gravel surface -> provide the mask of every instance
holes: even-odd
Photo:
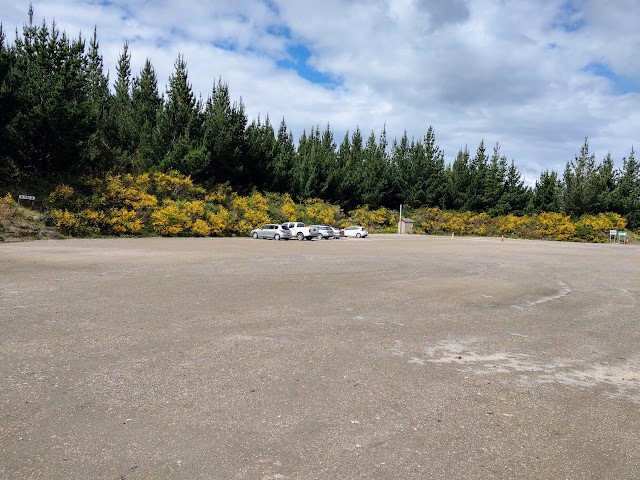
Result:
[[[483,238],[374,235],[364,239],[273,241],[247,239],[114,239],[46,241],[0,245],[0,478],[7,479],[494,479],[640,479],[640,248],[635,245],[562,243]]]

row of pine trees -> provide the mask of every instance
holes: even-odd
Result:
[[[91,38],[70,38],[54,24],[33,24],[33,9],[29,7],[27,23],[12,43],[0,24],[0,189],[47,189],[60,182],[78,183],[83,176],[103,177],[108,173],[141,173],[147,171],[177,171],[208,187],[225,182],[241,194],[255,190],[288,193],[297,200],[320,198],[349,210],[359,205],[396,208],[401,203],[415,208],[426,207],[488,213],[494,215],[548,212],[560,212],[575,216],[611,211],[625,215],[631,228],[640,227],[640,170],[632,147],[620,170],[616,170],[610,154],[599,163],[590,152],[587,138],[575,159],[568,161],[564,172],[543,171],[533,187],[526,186],[514,162],[501,153],[499,143],[488,150],[482,140],[474,153],[462,149],[448,165],[431,126],[420,140],[404,136],[389,142],[384,129],[378,137],[372,132],[366,139],[358,127],[336,140],[328,124],[322,131],[317,125],[302,133],[296,144],[283,118],[276,130],[268,117],[248,120],[242,101],[231,101],[228,85],[217,78],[207,99],[197,98],[189,84],[187,63],[181,54],[177,58],[165,92],[159,93],[157,76],[149,59],[136,76],[131,70],[131,55],[126,41],[119,57],[113,86],[105,72],[95,28]]]

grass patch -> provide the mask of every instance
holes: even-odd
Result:
[[[48,215],[25,207],[17,204],[9,194],[4,197],[0,197],[0,242],[7,242],[63,238],[60,233],[56,231],[55,227],[48,225]]]

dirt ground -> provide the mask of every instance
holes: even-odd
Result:
[[[237,239],[98,239],[0,244],[0,479],[455,479],[640,479],[640,249],[637,245],[587,244],[473,238],[379,235],[368,238],[297,242]]]

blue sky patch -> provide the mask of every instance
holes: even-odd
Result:
[[[234,44],[234,41],[230,39],[221,39],[214,41],[210,42],[211,44],[212,45],[218,49],[227,51],[232,52],[236,52],[237,50],[237,46],[235,42]]]
[[[289,27],[282,25],[269,25],[266,30],[268,34],[278,37],[282,37],[291,40],[291,32]]]
[[[303,45],[299,44],[295,44],[287,47],[288,58],[276,62],[279,68],[295,70],[299,76],[307,80],[312,83],[324,86],[330,88],[334,88],[340,84],[335,78],[319,71],[309,65],[308,61],[311,56],[310,51]]]
[[[603,77],[609,80],[612,86],[613,90],[616,94],[640,93],[640,83],[636,82],[629,78],[617,74],[607,66],[605,64],[598,62],[590,62],[583,70],[597,76]]]
[[[552,25],[553,28],[562,30],[568,33],[574,32],[584,27],[586,23],[579,9],[573,5],[573,1],[568,0],[561,8],[555,17]]]
[[[263,0],[263,2],[268,9],[276,15],[280,13],[279,8],[276,3],[272,0]]]

